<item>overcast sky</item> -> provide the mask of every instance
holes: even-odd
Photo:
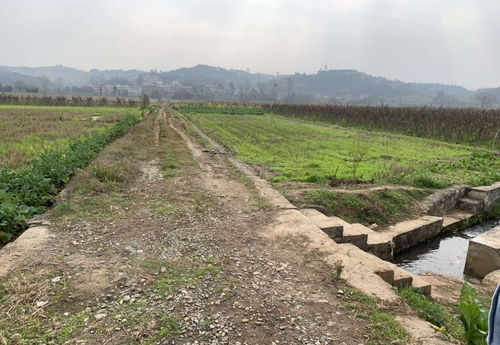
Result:
[[[375,75],[406,81],[424,81],[463,85],[469,88],[500,86],[500,0],[494,0],[200,0],[0,0],[0,65],[19,66],[43,66],[59,64],[85,69],[132,68],[169,70],[181,67],[204,64],[269,73],[315,72],[324,65],[332,69],[355,69]]]

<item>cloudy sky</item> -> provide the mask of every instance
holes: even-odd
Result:
[[[60,64],[85,69],[130,68],[167,70],[199,64],[205,64],[270,73],[314,72],[326,65],[332,69],[355,69],[379,76],[406,81],[424,81],[463,85],[469,88],[500,86],[500,0],[226,0],[18,0],[14,1],[0,0],[0,28],[1,32],[0,65],[19,66],[42,66]]]

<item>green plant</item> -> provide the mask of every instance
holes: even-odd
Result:
[[[0,243],[6,243],[26,227],[26,222],[34,215],[42,211],[52,203],[54,198],[57,193],[77,170],[87,165],[98,153],[104,146],[123,135],[141,119],[134,115],[129,115],[104,131],[83,139],[71,142],[65,150],[54,148],[45,150],[29,164],[18,170],[1,169],[0,175]]]
[[[487,150],[433,140],[376,131],[370,131],[352,128],[334,128],[269,114],[260,115],[207,113],[196,113],[191,109],[183,115],[198,128],[246,163],[254,165],[267,172],[265,176],[274,182],[289,181],[307,182],[327,184],[334,176],[339,184],[344,180],[356,179],[364,181],[385,182],[417,186],[425,188],[440,188],[453,184],[461,183],[479,185],[500,179],[500,161],[497,156]]]
[[[472,288],[469,284],[465,283],[462,287],[459,301],[460,317],[464,327],[464,337],[467,342],[467,345],[487,345],[486,338],[488,330],[488,309],[483,308],[482,304],[478,299],[476,290]]]
[[[182,327],[178,318],[174,316],[168,315],[164,315],[161,321],[161,327],[159,331],[159,337],[163,339],[165,338],[169,338],[183,333],[183,327]]]
[[[397,344],[404,344],[408,338],[408,335],[405,330],[404,327],[395,320],[394,316],[381,310],[377,305],[377,303],[375,299],[359,291],[347,287],[345,290],[346,302],[344,303],[344,307],[351,310],[356,311],[356,317],[362,319],[366,319],[369,323],[366,330],[370,336],[370,340],[367,344],[374,345]]]
[[[402,297],[410,307],[416,311],[422,318],[434,325],[443,333],[451,338],[458,339],[462,338],[463,329],[457,317],[444,310],[438,303],[428,299],[423,293],[412,288],[404,288],[398,290],[398,295]]]

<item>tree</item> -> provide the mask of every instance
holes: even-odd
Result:
[[[486,92],[481,92],[477,94],[476,93],[476,98],[479,102],[481,106],[481,107],[485,108],[490,107],[497,101],[495,96],[489,92],[488,92],[484,91]]]
[[[233,82],[231,81],[229,84],[229,96],[232,97],[234,96],[236,89]]]
[[[57,93],[61,93],[63,89],[63,79],[59,77],[59,78],[56,79],[56,91]]]
[[[44,94],[46,95],[47,93],[49,82],[49,80],[45,75],[40,78],[40,82],[41,88]]]
[[[292,78],[290,76],[288,79],[287,77],[288,89],[288,96],[290,97],[292,95],[293,91],[294,83]]]

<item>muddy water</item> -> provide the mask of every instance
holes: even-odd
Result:
[[[464,277],[463,272],[468,248],[469,240],[499,225],[499,220],[485,222],[471,227],[450,235],[436,238],[432,240],[410,249],[396,257],[395,261],[398,266],[405,269],[410,272],[417,274],[428,272],[436,273],[460,278]]]

